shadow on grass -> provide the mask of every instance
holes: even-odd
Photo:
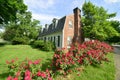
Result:
[[[7,43],[1,43],[0,41],[0,47],[6,46],[4,45]]]
[[[5,73],[0,74],[0,79],[5,79],[9,76],[9,72],[5,72]]]
[[[52,67],[50,65],[52,61],[52,60],[48,58],[46,61],[47,62],[42,63],[42,66],[41,68],[44,72],[48,67],[48,69]]]

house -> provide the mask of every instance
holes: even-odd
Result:
[[[71,43],[82,43],[83,41],[82,29],[81,24],[81,11],[78,7],[73,10],[74,13],[70,15],[65,16],[59,19],[54,18],[52,21],[52,23],[50,25],[46,24],[44,29],[40,32],[39,39],[41,39],[45,41],[50,41],[54,42],[57,48],[64,48],[62,47],[66,48],[70,48]]]

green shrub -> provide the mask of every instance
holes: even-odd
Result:
[[[53,42],[47,41],[48,42],[44,42],[43,40],[37,40],[33,42],[32,47],[40,49],[40,50],[49,51],[55,50],[55,46],[54,46]]]
[[[22,44],[29,44],[29,39],[26,37],[15,37],[14,39],[13,37],[12,43],[13,45]]]
[[[54,47],[52,42],[45,42],[43,48],[44,51],[52,51]]]
[[[34,48],[36,48],[43,49],[44,43],[44,41],[42,40],[38,40],[34,41],[33,43],[31,43]]]

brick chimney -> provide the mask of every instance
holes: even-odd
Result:
[[[73,10],[74,14],[74,31],[73,44],[77,43],[81,43],[79,44],[83,43],[84,39],[82,30],[81,19],[81,13],[80,15],[81,11],[78,7]]]

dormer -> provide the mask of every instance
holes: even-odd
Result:
[[[47,31],[49,27],[49,25],[47,24],[45,24],[45,30]]]
[[[56,28],[58,21],[58,19],[57,18],[53,18],[52,22],[53,26],[53,28]]]

